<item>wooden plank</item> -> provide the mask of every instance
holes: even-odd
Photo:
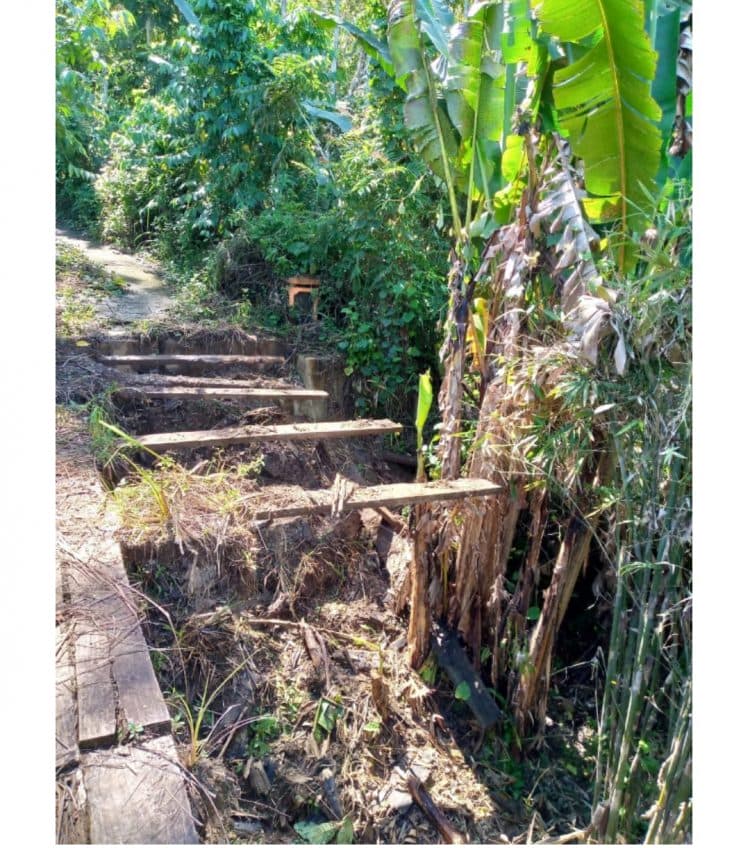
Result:
[[[383,420],[363,420],[338,422],[302,423],[268,426],[250,426],[200,431],[149,434],[138,437],[140,444],[154,451],[178,448],[190,448],[248,444],[276,440],[288,440],[352,438],[382,434],[399,433],[403,426],[383,418]]]
[[[137,397],[173,399],[200,399],[259,400],[278,400],[285,399],[294,400],[317,399],[328,399],[327,392],[315,390],[280,388],[251,388],[220,386],[161,386],[137,388],[132,386],[118,389],[116,393],[124,397]]]
[[[114,750],[88,753],[82,757],[82,769],[88,801],[90,824],[90,843],[98,844],[197,844],[198,840],[173,740],[168,736],[155,738],[137,746],[120,747]]]
[[[120,714],[125,724],[157,732],[168,732],[171,726],[170,716],[157,681],[146,643],[138,619],[121,600],[110,631],[113,678],[117,688]]]
[[[63,625],[56,628],[56,722],[55,729],[56,751],[56,769],[61,770],[77,762],[79,758],[77,727],[77,715],[75,693],[75,673],[70,654],[69,640],[72,633],[72,627]]]
[[[78,707],[78,741],[81,748],[89,748],[104,744],[112,744],[116,739],[116,725],[115,698],[111,675],[108,638],[96,625],[92,626],[77,621],[76,626],[75,653],[75,667]]]
[[[396,507],[434,501],[442,501],[496,495],[503,491],[503,487],[481,479],[464,478],[456,480],[425,483],[399,483],[355,489],[346,501],[344,510],[384,507]],[[277,504],[273,504],[273,487],[263,491],[263,502],[272,504],[254,511],[255,519],[288,517],[309,514],[325,514],[332,510],[333,490],[300,490],[294,494],[294,503],[290,502],[288,489]]]
[[[99,356],[99,360],[104,364],[114,366],[153,366],[176,365],[206,365],[210,366],[239,365],[282,364],[286,361],[283,356],[231,355],[205,354],[145,354],[141,355]]]

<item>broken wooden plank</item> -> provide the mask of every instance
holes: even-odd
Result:
[[[457,635],[438,625],[434,625],[431,644],[439,666],[448,676],[452,683],[457,687],[465,683],[468,687],[468,696],[464,699],[485,731],[501,719],[502,714],[497,704],[484,685],[477,672],[469,661]]]
[[[77,717],[75,693],[75,673],[69,649],[69,638],[72,634],[72,627],[63,625],[56,628],[56,722],[55,729],[56,751],[56,770],[62,770],[77,762],[79,758],[77,727]]]
[[[343,506],[345,510],[381,507],[397,507],[442,500],[453,500],[474,497],[482,497],[500,494],[503,490],[502,486],[480,479],[462,478],[457,480],[422,483],[401,483],[359,488],[353,491]],[[291,494],[295,501],[290,503],[290,491],[285,489],[278,504],[273,504],[274,488],[266,488],[263,494],[263,503],[268,504],[259,508],[254,514],[255,519],[277,518],[311,514],[329,513],[333,503],[333,494],[331,490],[300,490]]]
[[[164,736],[147,741],[141,745],[85,754],[81,759],[90,817],[90,843],[95,844],[197,844],[199,840],[194,825],[176,750],[171,736]]]
[[[138,437],[138,443],[153,451],[161,451],[171,449],[221,446],[247,444],[276,440],[315,440],[339,438],[354,438],[373,435],[399,433],[403,426],[386,419],[312,423],[302,423],[267,426],[249,426],[200,431],[149,434]]]
[[[119,388],[115,394],[124,397],[144,397],[152,399],[180,399],[237,400],[291,400],[328,399],[328,394],[323,391],[292,388],[259,387],[213,386],[151,386]]]

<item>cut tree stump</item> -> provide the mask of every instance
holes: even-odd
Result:
[[[138,443],[153,451],[161,451],[180,448],[210,447],[248,444],[278,440],[322,440],[340,438],[355,438],[374,435],[400,433],[403,425],[385,419],[314,423],[302,423],[268,426],[249,426],[200,431],[149,434],[138,437]]]
[[[384,507],[398,507],[428,502],[490,496],[500,494],[503,490],[502,486],[480,479],[461,478],[456,480],[425,483],[401,483],[358,488],[352,491],[342,506],[342,511],[357,509]],[[280,487],[272,487],[264,490],[258,503],[266,504],[254,512],[255,518],[259,520],[314,514],[330,513],[334,504],[335,493],[332,489],[314,490],[291,490]]]

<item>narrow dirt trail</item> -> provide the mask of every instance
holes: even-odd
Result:
[[[172,305],[169,289],[160,275],[158,267],[151,263],[147,264],[132,255],[120,252],[112,246],[100,245],[82,238],[64,229],[56,228],[56,240],[82,251],[90,261],[98,264],[114,276],[123,280],[128,288],[123,294],[105,297],[98,305],[98,311],[115,324],[128,324],[147,319],[164,318]]]

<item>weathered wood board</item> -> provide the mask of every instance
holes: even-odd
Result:
[[[112,366],[152,366],[157,367],[167,365],[194,365],[217,366],[240,365],[248,366],[259,365],[283,364],[285,360],[283,356],[258,356],[221,354],[146,354],[142,355],[100,356],[99,360],[104,364]]]
[[[130,590],[118,545],[100,543],[97,549],[96,563],[89,566],[72,565],[69,569],[69,581],[71,588],[72,614],[77,632],[75,658],[76,677],[78,685],[79,746],[89,748],[114,741],[117,736],[116,713],[126,729],[128,722],[149,731],[162,732],[170,728],[170,717],[156,678],[141,627],[128,594]]]
[[[253,388],[222,386],[215,386],[156,386],[132,387],[117,390],[118,395],[125,396],[168,399],[249,400],[302,400],[315,399],[320,400],[328,398],[328,394],[323,391],[291,388]]]
[[[88,625],[83,622],[76,622],[75,666],[78,707],[78,740],[81,748],[90,748],[115,742],[117,736],[115,695],[112,680],[108,636],[95,625]]]
[[[503,491],[503,487],[482,479],[462,478],[457,480],[425,483],[402,483],[360,488],[353,491],[344,504],[344,510],[384,507],[397,507],[433,501],[440,501],[496,495]],[[261,507],[254,513],[256,519],[277,518],[309,514],[324,514],[332,510],[333,490],[299,490],[294,493],[293,500],[289,497],[274,504],[273,489],[266,489],[263,495],[263,502],[269,505]]]
[[[121,600],[119,612],[110,632],[111,636],[112,673],[118,691],[118,703],[122,719],[126,725],[132,724],[145,730],[160,732],[168,732],[171,726],[170,716],[159,687],[138,619]]]
[[[191,431],[149,434],[138,437],[139,443],[154,451],[183,448],[222,446],[255,443],[276,440],[302,440],[307,439],[318,440],[340,438],[355,438],[374,435],[399,433],[402,429],[402,425],[384,419],[314,423],[302,423],[268,426],[249,426],[200,431]]]
[[[92,844],[197,844],[199,840],[195,829],[174,743],[170,736],[161,736],[141,744],[84,754],[81,761],[88,802],[90,821],[90,840]]]

